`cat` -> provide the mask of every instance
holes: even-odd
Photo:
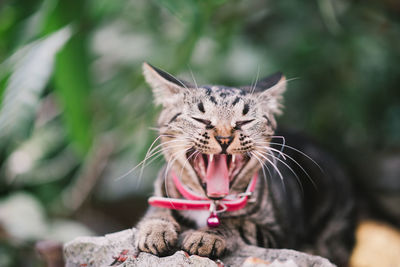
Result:
[[[285,77],[279,72],[257,82],[251,86],[238,87],[216,86],[198,86],[179,79],[145,62],[143,70],[146,81],[152,87],[155,103],[163,108],[159,117],[160,149],[164,155],[167,163],[156,180],[154,196],[148,201],[152,204],[137,226],[136,246],[138,250],[160,256],[169,255],[180,248],[190,254],[219,259],[226,253],[234,252],[242,243],[268,248],[290,248],[326,257],[340,266],[346,266],[354,243],[355,210],[351,187],[348,178],[336,162],[304,136],[289,131],[283,132],[277,131],[276,116],[282,113],[282,102],[287,83]]]

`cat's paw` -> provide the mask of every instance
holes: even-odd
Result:
[[[141,223],[138,229],[136,237],[136,247],[141,251],[151,253],[158,256],[164,256],[172,253],[176,246],[178,239],[179,225],[175,223],[160,219],[150,219]]]
[[[215,234],[199,230],[197,231],[192,231],[186,234],[182,242],[182,249],[190,254],[192,254],[207,257],[214,259],[221,257],[225,251],[226,247],[226,243],[223,238]]]

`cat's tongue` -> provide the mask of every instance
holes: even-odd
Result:
[[[207,194],[208,197],[212,197],[221,198],[226,196],[229,192],[229,175],[227,163],[227,155],[223,154],[217,154],[213,156],[209,156],[208,161],[208,165],[206,174]]]

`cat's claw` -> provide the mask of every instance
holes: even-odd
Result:
[[[175,223],[170,222],[165,220],[157,219],[152,219],[144,222],[138,227],[138,231],[136,237],[136,247],[141,251],[150,253],[159,256],[163,256],[171,254],[176,246],[178,238],[179,226]]]
[[[187,234],[185,236],[182,243],[182,249],[192,255],[197,255],[207,257],[214,259],[221,257],[225,251],[226,245],[225,240],[221,237],[215,234],[209,233],[204,231],[198,230],[199,231],[194,231]]]

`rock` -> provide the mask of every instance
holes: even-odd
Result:
[[[263,260],[259,258],[251,257],[249,257],[243,262],[242,267],[296,267],[298,266],[292,259],[285,261],[274,260],[273,262]]]
[[[147,266],[169,267],[176,266],[203,266],[210,267],[233,266],[258,267],[330,267],[335,266],[326,259],[293,250],[283,249],[268,249],[252,246],[242,246],[236,251],[219,260],[215,261],[194,255],[190,256],[185,252],[179,251],[170,256],[164,257],[159,257],[146,253],[138,253],[133,246],[135,237],[136,229],[130,229],[100,237],[79,237],[69,242],[64,245],[64,255],[67,267],[98,266],[118,266],[122,267]]]

